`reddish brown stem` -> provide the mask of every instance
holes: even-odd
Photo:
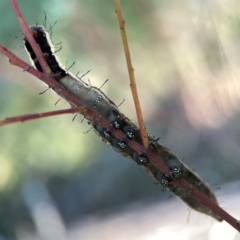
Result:
[[[19,122],[23,122],[35,119],[48,117],[51,116],[59,115],[63,114],[76,113],[82,113],[84,112],[84,108],[83,107],[81,108],[75,108],[60,110],[53,111],[41,113],[31,114],[19,116],[14,117],[10,117],[3,119],[5,120],[0,120],[0,126],[1,126],[13,123]]]

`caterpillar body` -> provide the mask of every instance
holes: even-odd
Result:
[[[197,189],[217,204],[218,204],[215,196],[209,185],[199,176],[184,164],[172,151],[160,144],[149,134],[148,138],[152,152],[162,160],[171,170],[171,175],[167,176],[161,172],[161,171],[149,161],[145,153],[137,152],[128,145],[128,142],[133,140],[140,144],[142,143],[141,138],[140,131],[137,126],[121,113],[116,105],[99,89],[89,85],[76,76],[64,69],[60,64],[54,53],[54,47],[50,35],[43,26],[34,25],[29,27],[33,36],[40,48],[46,61],[50,68],[54,77],[71,92],[87,105],[87,106],[95,111],[111,123],[113,129],[119,129],[125,134],[126,138],[125,140],[120,140],[112,134],[112,129],[106,129],[98,122],[87,115],[84,117],[94,129],[97,134],[103,141],[111,146],[115,150],[124,156],[132,160],[143,167],[158,183],[167,188],[190,207],[195,210],[213,217],[219,221],[223,221],[220,217],[203,204],[191,196],[191,194],[181,187],[171,183],[174,178],[182,177]],[[42,69],[37,60],[34,52],[26,37],[24,37],[24,41],[26,49],[35,67],[42,72]],[[73,104],[66,99],[72,107],[78,107]]]

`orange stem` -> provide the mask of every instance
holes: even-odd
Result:
[[[134,70],[131,62],[131,58],[129,49],[128,45],[127,36],[125,28],[125,21],[123,20],[120,2],[120,0],[114,0],[115,4],[117,17],[119,25],[124,49],[126,58],[130,81],[130,87],[131,89],[134,102],[138,120],[143,145],[147,150],[149,146],[149,144],[146,129],[143,118],[140,104],[137,89],[134,73]]]

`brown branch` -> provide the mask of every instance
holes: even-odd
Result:
[[[116,9],[116,13],[118,20],[118,22],[122,39],[124,49],[125,53],[128,70],[130,81],[130,87],[131,89],[134,102],[138,120],[143,145],[147,150],[149,146],[149,144],[146,129],[143,118],[140,103],[138,96],[137,88],[135,79],[133,66],[132,66],[130,53],[128,45],[127,36],[125,28],[125,21],[123,20],[120,2],[120,0],[114,0]]]
[[[74,113],[84,113],[84,109],[83,107],[81,108],[74,108],[59,110],[47,112],[42,113],[30,114],[13,117],[8,117],[3,120],[0,120],[0,126],[1,126],[13,123],[19,122],[23,122],[35,119],[43,118],[52,116],[65,114]]]

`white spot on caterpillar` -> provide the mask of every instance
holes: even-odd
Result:
[[[116,143],[120,146],[119,147],[123,149],[126,148],[126,143],[122,141],[118,141],[118,143]]]

